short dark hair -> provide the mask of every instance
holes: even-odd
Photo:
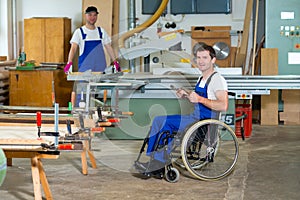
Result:
[[[85,9],[85,14],[87,14],[91,12],[96,12],[98,15],[99,13],[96,7],[92,6],[89,7],[87,7],[86,11]]]
[[[209,51],[209,52],[211,59],[215,58],[216,57],[216,53],[213,47],[202,42],[200,42],[196,44],[193,49],[193,53],[195,57],[197,56],[197,52],[204,51]]]

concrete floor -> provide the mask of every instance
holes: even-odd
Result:
[[[186,171],[182,172],[178,183],[168,183],[167,181],[153,178],[145,180],[135,177],[128,171],[136,157],[142,143],[141,140],[134,141],[130,140],[106,140],[99,138],[93,139],[93,147],[95,156],[97,160],[98,168],[96,169],[89,168],[89,175],[81,175],[81,161],[79,152],[63,152],[58,160],[43,160],[43,162],[46,173],[54,199],[74,200],[129,199],[145,199],[149,200],[178,199],[241,200],[252,200],[256,199],[263,200],[296,200],[300,199],[300,158],[299,154],[300,150],[300,126],[273,126],[271,127],[254,125],[253,129],[252,136],[244,141],[240,140],[240,156],[236,167],[233,173],[224,179],[217,181],[202,181],[193,179]],[[34,199],[31,175],[30,159],[13,159],[13,166],[8,168],[7,175],[3,185],[0,188],[0,200],[21,200]]]

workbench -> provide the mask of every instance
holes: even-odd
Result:
[[[12,167],[12,158],[29,158],[31,162],[32,179],[33,181],[34,196],[35,200],[42,200],[41,186],[44,191],[46,199],[49,200],[53,199],[52,195],[46,175],[43,166],[41,159],[56,159],[60,156],[58,151],[50,151],[40,146],[43,141],[44,140],[30,139],[0,139],[0,148],[2,148],[6,156],[7,160],[7,165]]]
[[[13,140],[31,141],[36,140],[37,136],[37,129],[35,125],[23,123],[0,123],[0,141]],[[92,168],[97,168],[96,161],[90,145],[91,138],[86,137],[79,140],[59,140],[59,144],[64,143],[80,142],[80,147],[72,150],[68,149],[60,149],[59,151],[62,153],[74,152],[78,152],[81,157],[82,171],[83,176],[88,174],[88,157]],[[53,132],[53,127],[47,125],[43,125],[41,129],[43,133],[44,132]],[[58,130],[61,135],[65,135],[66,131],[65,125],[61,126],[60,125]],[[54,137],[45,136],[41,136],[42,139],[47,138],[45,139],[49,141],[54,142]]]
[[[85,81],[89,83],[87,88],[98,87],[105,88],[105,85],[111,84],[112,88],[114,83],[117,90],[118,85],[132,83],[131,87],[126,87],[120,88],[118,95],[118,108],[135,112],[134,117],[122,120],[119,127],[115,128],[107,128],[104,133],[111,139],[131,139],[144,138],[151,125],[151,117],[159,115],[174,114],[185,114],[190,112],[192,108],[182,100],[177,98],[175,91],[171,89],[171,84],[176,88],[182,88],[193,89],[200,75],[200,71],[191,67],[191,73],[175,73],[177,75],[165,73],[160,74],[148,73],[126,74],[120,76],[116,79],[110,79],[101,74],[91,73],[72,73],[68,75],[68,80],[73,81]],[[287,89],[300,90],[300,75],[248,76],[224,74],[220,72],[227,81],[229,92],[235,93],[234,100],[251,100],[254,95],[270,95],[270,91],[276,89],[284,90]],[[164,68],[165,72],[179,71],[182,68]],[[134,85],[140,83],[140,87],[132,87]],[[115,96],[107,96],[113,101]],[[234,108],[233,112],[228,114],[234,114]],[[89,102],[86,103],[88,108]]]

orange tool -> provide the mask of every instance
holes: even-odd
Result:
[[[105,128],[103,127],[95,127],[91,128],[91,131],[94,132],[101,132],[105,131]]]
[[[105,106],[107,99],[107,91],[106,88],[103,92],[103,102]]]
[[[72,90],[71,97],[72,109],[75,105],[75,92],[73,91]]]

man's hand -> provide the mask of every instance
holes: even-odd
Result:
[[[121,70],[119,62],[116,60],[115,61],[114,59],[113,64],[117,72],[120,72]]]
[[[191,103],[199,103],[200,102],[201,103],[199,100],[204,97],[199,96],[196,92],[191,92],[187,97]]]
[[[184,89],[180,88],[176,90],[176,95],[180,98],[187,98],[189,95],[189,91],[188,91]]]
[[[64,72],[67,74],[68,74],[70,69],[72,66],[72,62],[68,62],[64,68]]]

